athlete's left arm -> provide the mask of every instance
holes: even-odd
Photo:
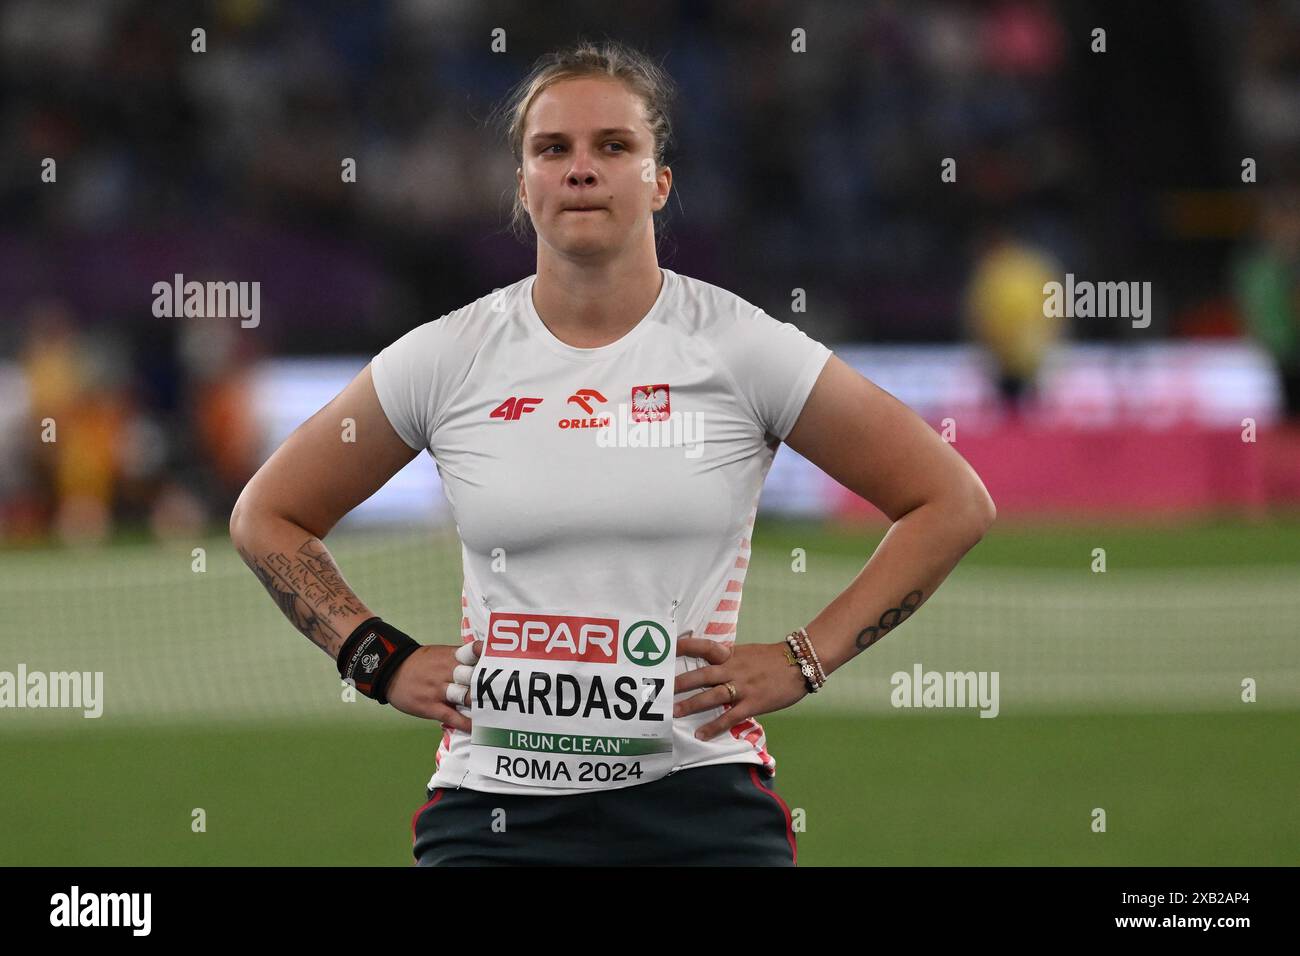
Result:
[[[847,488],[877,507],[894,522],[864,568],[851,585],[806,627],[828,673],[874,643],[928,599],[961,559],[984,536],[996,517],[995,505],[981,480],[972,467],[913,410],[832,355],[825,365],[785,443]]]
[[[832,354],[825,365],[785,443],[880,510],[894,522],[862,570],[845,590],[805,626],[807,633],[828,675],[904,621],[933,594],[959,561],[985,535],[996,515],[995,505],[977,474],[964,459],[912,410]],[[738,689],[736,705],[701,731],[705,737],[715,736],[742,719],[788,706],[802,696],[799,671],[789,667],[778,644],[711,647],[705,639],[685,638],[680,652],[705,657],[713,665],[680,675],[677,691],[714,686],[676,706],[680,716],[728,701],[727,679]],[[785,633],[801,622],[791,621]]]

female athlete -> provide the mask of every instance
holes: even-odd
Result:
[[[536,273],[407,333],[378,354],[337,397],[294,432],[250,480],[231,515],[231,536],[241,555],[297,627],[335,660],[341,676],[367,696],[444,727],[426,803],[413,818],[415,860],[419,865],[484,864],[795,865],[798,850],[759,716],[796,704],[922,605],[994,521],[994,504],[974,471],[918,416],[802,332],[723,289],[659,267],[654,220],[669,198],[670,79],[638,51],[607,41],[581,44],[541,59],[502,108],[517,167],[516,217],[536,231]],[[857,578],[812,621],[765,622],[766,641],[734,645],[758,495],[781,440],[888,515],[893,525]],[[322,540],[340,519],[424,450],[435,458],[463,545],[462,646],[418,643],[367,606],[347,585]],[[339,422],[354,419],[356,441],[340,441]]]

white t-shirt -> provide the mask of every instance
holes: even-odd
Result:
[[[535,312],[531,276],[410,331],[374,357],[371,370],[379,400],[394,429],[411,448],[428,449],[436,463],[463,544],[462,640],[490,639],[471,687],[473,734],[446,729],[429,786],[554,795],[633,785],[679,769],[726,763],[754,763],[775,774],[762,725],[750,718],[711,741],[696,740],[693,732],[724,712],[720,707],[673,720],[671,675],[707,665],[705,660],[675,656],[675,636],[685,631],[726,643],[734,640],[759,493],[780,441],[788,435],[831,350],[724,289],[662,268],[662,289],[647,316],[621,339],[600,348],[575,348],[554,337]],[[769,621],[767,640],[778,641],[802,621]]]

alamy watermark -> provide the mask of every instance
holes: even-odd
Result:
[[[153,284],[153,316],[161,318],[177,318],[188,317],[211,318],[239,317],[242,328],[256,328],[260,323],[260,281],[230,281],[186,282],[182,274],[176,273],[171,283],[160,281]]]
[[[99,718],[103,711],[103,672],[90,672],[64,671],[52,672],[28,671],[25,663],[20,663],[16,672],[0,671],[0,708],[61,708],[82,709],[84,718]]]
[[[83,893],[78,885],[72,885],[69,892],[53,894],[50,899],[51,910],[49,920],[52,927],[129,927],[134,936],[148,936],[151,931],[151,892]]]
[[[1054,280],[1043,285],[1044,300],[1043,313],[1045,317],[1110,318],[1131,318],[1133,328],[1148,328],[1151,320],[1151,281],[1109,282],[1076,281],[1073,273],[1066,273],[1064,285]]]
[[[704,414],[700,412],[672,412],[665,417],[655,420],[638,420],[634,415],[634,410],[627,403],[620,403],[617,412],[604,415],[595,431],[596,444],[601,447],[638,448],[685,447],[685,458],[698,459],[703,452],[704,434]]]
[[[891,704],[896,708],[956,708],[979,707],[981,718],[993,718],[999,714],[999,671],[940,672],[923,670],[922,664],[917,662],[911,672],[897,671],[891,677]]]

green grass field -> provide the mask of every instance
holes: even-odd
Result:
[[[764,720],[785,801],[802,810],[801,865],[1294,865],[1300,861],[1299,762],[1300,525],[1292,520],[1249,526],[1219,521],[1186,528],[1026,526],[994,529],[914,619],[833,677],[827,692]],[[207,570],[193,571],[192,545],[158,546],[128,541],[97,551],[46,549],[0,552],[0,670],[104,670],[105,716],[91,721],[66,711],[0,710],[0,865],[408,865],[411,813],[421,804],[440,728],[365,702],[342,703],[330,661],[289,627],[219,535],[205,541]],[[745,595],[741,640],[778,640],[789,622],[815,614],[862,567],[881,532],[832,532],[810,524],[760,522]],[[460,557],[449,539],[414,533],[347,535],[327,541],[354,587],[376,608],[424,640],[455,639]],[[980,720],[973,711],[895,710],[888,705],[888,674],[918,661],[937,669],[997,668],[1003,676],[998,718]],[[788,553],[797,546],[808,551],[808,572],[791,573]],[[1258,681],[1259,702],[1240,702],[1242,677]],[[1088,570],[1096,546],[1107,549],[1107,574]],[[1093,808],[1106,810],[1106,833],[1091,831]],[[206,833],[190,830],[195,807],[206,813]]]
[[[1300,843],[1294,801],[1300,789],[1294,714],[1003,717],[984,721],[945,716],[911,720],[882,717],[803,717],[790,712],[764,721],[779,765],[777,784],[789,805],[803,809],[807,829],[799,835],[800,865],[1295,865]],[[0,800],[5,864],[116,865],[403,865],[410,862],[409,816],[423,801],[421,786],[429,771],[434,737],[424,728],[276,727],[113,731],[57,735],[5,745],[6,782]],[[1107,833],[1089,830],[1093,807],[1107,810]],[[191,811],[203,807],[208,831],[191,833]]]

